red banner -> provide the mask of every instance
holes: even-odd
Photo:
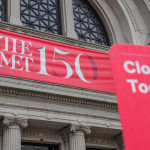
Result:
[[[60,43],[52,41],[42,39],[20,34],[4,30],[0,30],[0,74],[5,75],[23,78],[41,81],[59,84],[77,87],[89,89],[114,93],[114,84],[110,62],[109,55],[106,53],[102,52],[70,45]]]
[[[112,47],[110,53],[115,82],[117,98],[119,109],[120,116],[123,129],[123,134],[125,145],[125,149],[128,150],[150,150],[150,119],[149,115],[150,111],[150,46],[141,46],[129,45],[119,44],[121,45],[116,45]]]

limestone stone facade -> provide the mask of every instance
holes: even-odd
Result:
[[[124,148],[122,137],[122,131],[117,107],[117,103],[115,94],[101,92],[78,88],[59,85],[51,83],[47,83],[0,75],[0,150],[21,150],[21,142],[47,144],[52,144],[59,145],[59,150],[84,150],[87,148],[102,150],[104,149],[109,150],[123,150]],[[118,43],[128,43],[142,45],[146,45],[150,44],[150,0],[88,0],[91,5],[102,19],[110,37],[111,45]],[[57,35],[28,28],[22,27],[20,19],[20,0],[8,0],[7,5],[7,22],[0,21],[0,29],[2,29],[40,38],[77,46],[103,51],[109,53],[109,47],[100,45],[93,44],[88,42],[77,40],[77,36],[74,30],[74,25],[72,9],[72,0],[61,0],[62,35]],[[33,149],[27,148],[24,150],[31,150]]]

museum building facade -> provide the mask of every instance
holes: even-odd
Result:
[[[32,80],[2,75],[0,75],[0,150],[124,150],[124,146],[122,138],[122,131],[117,106],[116,96],[112,93],[68,86],[63,85]],[[150,0],[0,0],[0,29],[38,38],[94,50],[108,53],[111,45],[118,43],[124,43],[142,45],[150,45]]]

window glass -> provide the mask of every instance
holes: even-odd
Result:
[[[94,10],[87,1],[88,0],[73,0],[73,8],[74,18],[75,30],[77,34],[79,40],[83,40],[94,43],[105,45],[109,46],[110,44],[107,32],[102,21],[95,11]]]
[[[50,32],[56,34],[61,34],[60,23],[60,13],[59,4],[59,0],[20,0],[21,6],[21,17],[22,25],[25,27],[27,27],[43,31]]]

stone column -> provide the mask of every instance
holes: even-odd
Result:
[[[90,134],[91,132],[90,127],[79,125],[70,125],[69,141],[69,150],[86,150],[85,139],[85,134]]]
[[[27,127],[28,123],[27,125],[27,121],[26,119],[14,118],[7,118],[5,117],[3,121],[4,128],[3,131],[3,150],[21,150],[21,128]]]

